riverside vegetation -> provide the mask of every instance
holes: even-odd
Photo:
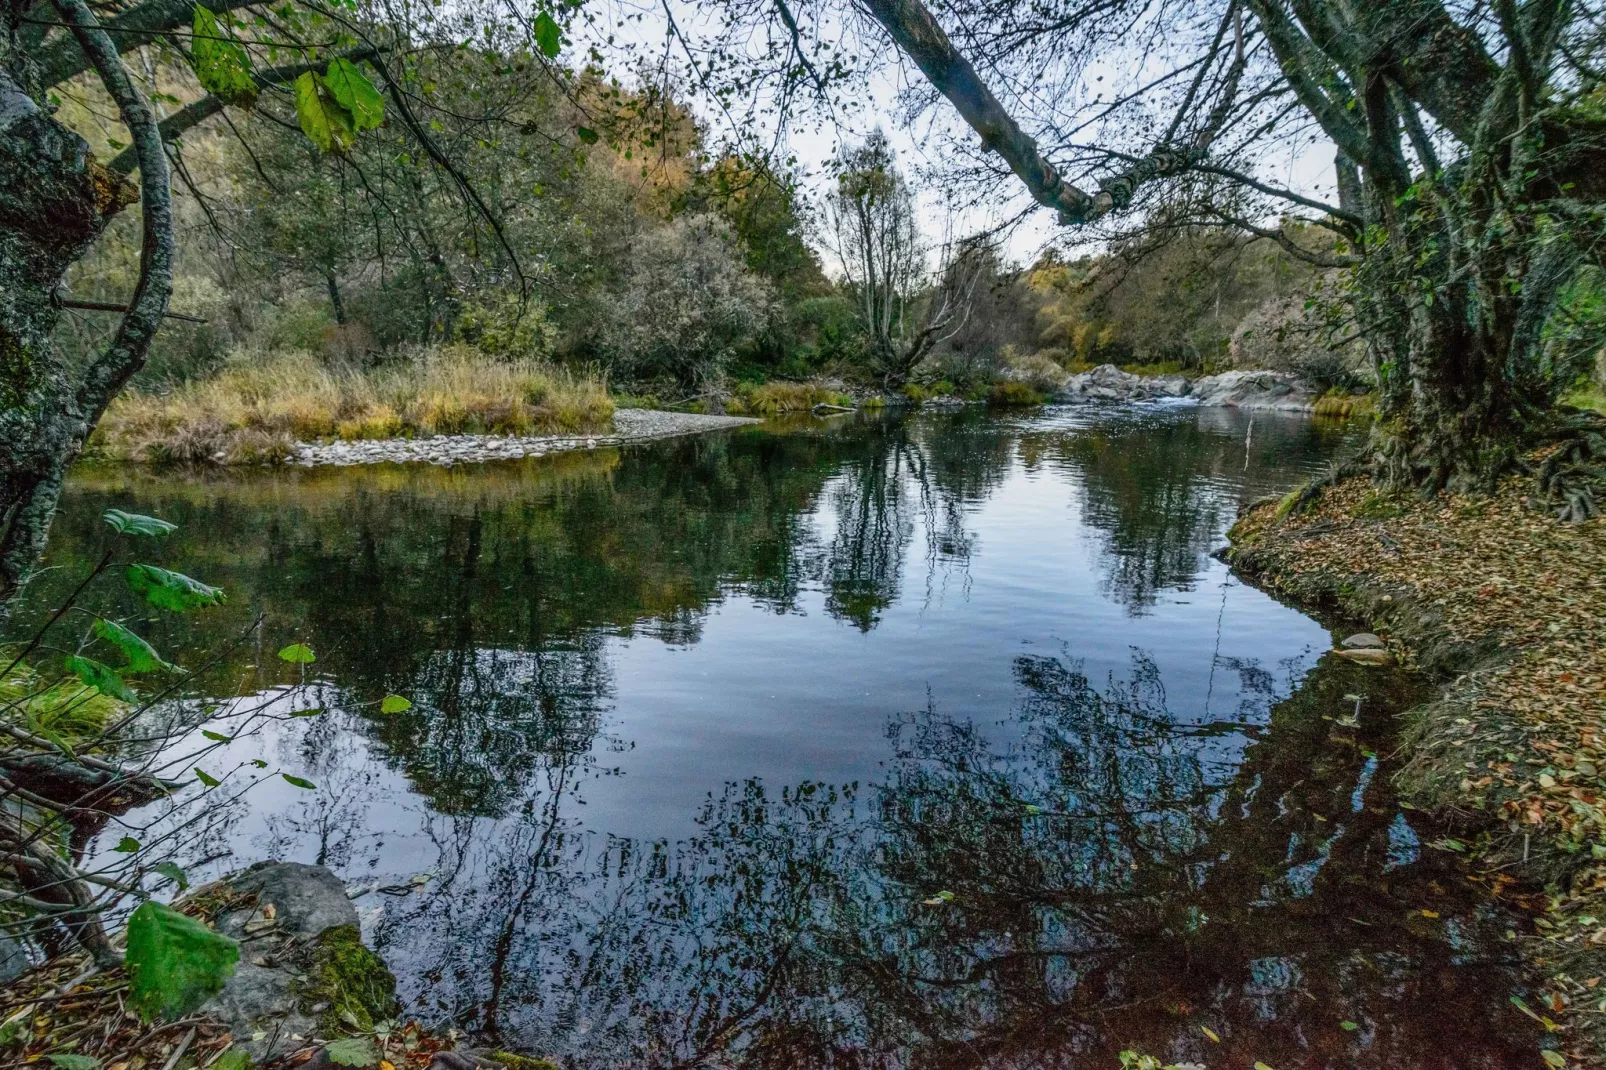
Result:
[[[666,17],[664,53],[648,55],[593,2],[409,8],[291,3],[27,0],[9,6],[0,62],[0,225],[0,628],[35,574],[74,461],[87,450],[146,461],[271,461],[296,438],[602,429],[613,389],[693,407],[783,413],[871,391],[920,399],[940,392],[1026,405],[1063,372],[1106,361],[1160,372],[1263,364],[1296,369],[1346,413],[1371,390],[1368,443],[1298,494],[1245,520],[1240,561],[1289,590],[1331,599],[1393,627],[1405,653],[1438,665],[1438,629],[1455,638],[1457,681],[1423,724],[1406,778],[1442,808],[1494,813],[1476,856],[1549,883],[1552,939],[1530,957],[1549,979],[1545,1007],[1519,1006],[1546,1031],[1545,1062],[1600,1061],[1596,913],[1598,673],[1574,633],[1592,621],[1606,443],[1600,403],[1606,310],[1606,33],[1590,5],[1515,3],[1473,8],[1430,0],[1374,5],[1227,0],[1172,5],[982,2],[956,26],[918,0],[702,5],[694,26]],[[175,673],[128,619],[88,612],[71,591],[41,632],[17,639],[3,686],[17,769],[62,780],[0,785],[25,806],[9,827],[12,921],[52,951],[79,945],[106,969],[117,954],[100,918],[108,897],[149,896],[146,844],[135,841],[111,875],[75,872],[76,825],[173,787],[124,761],[163,735],[126,677]],[[1103,243],[1096,256],[1047,251],[1028,266],[1009,263],[991,230],[932,242],[919,224],[914,184],[879,131],[845,140],[814,204],[779,142],[719,141],[693,111],[693,97],[743,130],[785,130],[803,114],[858,114],[887,45],[925,80],[907,99],[946,148],[928,179],[1005,204],[1014,194]],[[222,944],[150,903],[127,947],[191,946],[161,1013],[176,1013],[217,979]],[[1582,593],[1546,603],[1549,620],[1514,620],[1502,584],[1478,579],[1464,546],[1487,549],[1506,578],[1569,577]],[[215,609],[216,588],[142,561],[126,569],[128,592],[165,611]],[[1284,188],[1297,145],[1331,144],[1331,176],[1310,190]],[[170,527],[151,516],[106,512],[119,537],[161,538]],[[872,622],[880,605],[846,581],[844,600]],[[1072,124],[1086,135],[1071,158],[1052,159]],[[303,670],[315,654],[293,642],[280,655]],[[89,1070],[67,1049],[49,1054],[67,1070]],[[82,582],[90,590],[117,555],[110,551]]]

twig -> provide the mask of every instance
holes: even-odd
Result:
[[[99,311],[125,313],[129,311],[129,305],[74,299],[58,299],[57,303],[60,307]],[[169,311],[163,311],[163,317],[201,324],[209,323],[207,319]]]

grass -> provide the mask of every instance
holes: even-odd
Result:
[[[1371,394],[1356,395],[1333,388],[1315,402],[1312,411],[1315,416],[1341,419],[1356,416],[1370,415],[1374,410],[1375,396]]]
[[[726,412],[732,415],[759,415],[770,416],[785,412],[810,411],[819,403],[846,408],[854,407],[854,400],[839,391],[815,382],[796,382],[774,381],[760,385],[740,383],[725,404]]]
[[[992,384],[986,399],[989,407],[1023,407],[1042,405],[1047,399],[1044,394],[1025,383],[1010,381],[1000,381]]]
[[[1570,393],[1563,398],[1563,403],[1580,409],[1591,410],[1606,415],[1606,388],[1592,381],[1585,379]]]
[[[94,449],[107,457],[153,463],[268,463],[289,457],[296,441],[375,439],[470,433],[529,435],[606,431],[615,408],[602,382],[530,361],[497,361],[466,346],[447,346],[424,351],[414,359],[367,370],[333,369],[306,352],[238,355],[213,378],[187,383],[166,394],[127,391],[110,406],[95,435]]]

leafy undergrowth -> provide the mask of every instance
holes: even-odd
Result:
[[[1561,523],[1526,497],[1532,481],[1513,477],[1489,498],[1384,496],[1358,477],[1331,487],[1303,512],[1262,504],[1248,512],[1233,529],[1231,560],[1240,570],[1301,601],[1334,606],[1351,618],[1369,622],[1402,660],[1441,674],[1448,682],[1440,698],[1407,714],[1401,793],[1467,830],[1468,846],[1496,893],[1543,885],[1545,894],[1533,935],[1523,938],[1523,950],[1546,994],[1543,1007],[1529,1008],[1582,1065],[1606,1065],[1606,640],[1606,521]]]
[[[298,441],[338,438],[350,440],[470,433],[525,435],[597,432],[609,429],[614,406],[601,382],[535,362],[498,360],[465,346],[447,346],[375,369],[338,370],[303,352],[238,356],[212,379],[185,383],[168,393],[123,392],[107,411],[94,437],[93,448],[109,457],[153,463],[263,463],[285,459]]]

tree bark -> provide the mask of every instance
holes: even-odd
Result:
[[[139,281],[110,344],[75,377],[51,343],[60,308],[57,299],[66,271],[99,237],[109,219],[136,198],[131,185],[96,162],[81,138],[43,112],[8,72],[0,71],[0,171],[9,177],[0,192],[0,626],[8,620],[11,604],[41,555],[66,473],[109,402],[143,363],[170,296],[174,237],[168,165],[155,117],[121,61],[117,47],[100,27],[84,0],[56,0],[56,7],[120,111],[138,155],[143,234]]]

